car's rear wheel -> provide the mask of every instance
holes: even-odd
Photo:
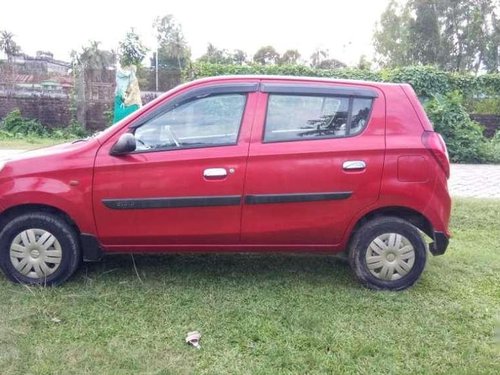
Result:
[[[352,239],[349,252],[349,262],[355,274],[362,284],[372,289],[397,290],[403,290],[413,285],[420,277],[425,267],[427,251],[426,245],[418,229],[407,221],[393,217],[385,217],[372,220],[361,226]]]
[[[75,271],[78,267],[81,259],[80,250],[75,231],[66,221],[56,215],[43,212],[36,212],[23,214],[11,220],[0,232],[0,267],[9,279],[15,282],[26,284],[51,285],[57,285],[67,280]]]

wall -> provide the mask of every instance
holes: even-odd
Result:
[[[490,138],[494,136],[496,131],[500,131],[500,115],[478,114],[471,114],[470,117],[475,121],[479,123],[484,126],[484,130],[483,134],[487,137]]]
[[[37,119],[43,124],[49,127],[67,126],[71,121],[70,99],[64,96],[54,97],[44,95],[42,96],[22,96],[2,94],[0,92],[0,118],[4,118],[8,113],[17,108],[21,111],[22,116],[28,118]]]

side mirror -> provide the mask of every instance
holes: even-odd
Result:
[[[121,135],[117,141],[112,147],[110,151],[110,154],[115,156],[127,154],[136,150],[136,140],[133,134],[129,133],[125,133]]]

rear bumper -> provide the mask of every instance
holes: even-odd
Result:
[[[435,256],[444,254],[448,246],[449,242],[449,236],[448,236],[443,232],[435,231],[434,234],[434,242],[433,242],[429,245],[429,249],[431,253]]]

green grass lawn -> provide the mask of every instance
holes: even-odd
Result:
[[[455,200],[452,224],[454,236],[446,256],[430,258],[422,279],[410,290],[403,292],[374,292],[363,288],[355,281],[346,263],[327,256],[299,255],[180,255],[136,257],[137,274],[131,256],[113,256],[100,263],[86,265],[68,284],[54,289],[29,288],[12,284],[0,275],[0,374],[319,374],[500,374],[500,349],[498,339],[500,304],[500,200]],[[198,329],[202,334],[202,350],[197,350],[184,344],[185,333]]]
[[[0,139],[0,149],[14,149],[27,150],[44,147],[50,146],[63,143],[74,140],[73,138],[69,139],[52,138],[34,137],[29,138],[25,137],[23,138],[6,138]]]

